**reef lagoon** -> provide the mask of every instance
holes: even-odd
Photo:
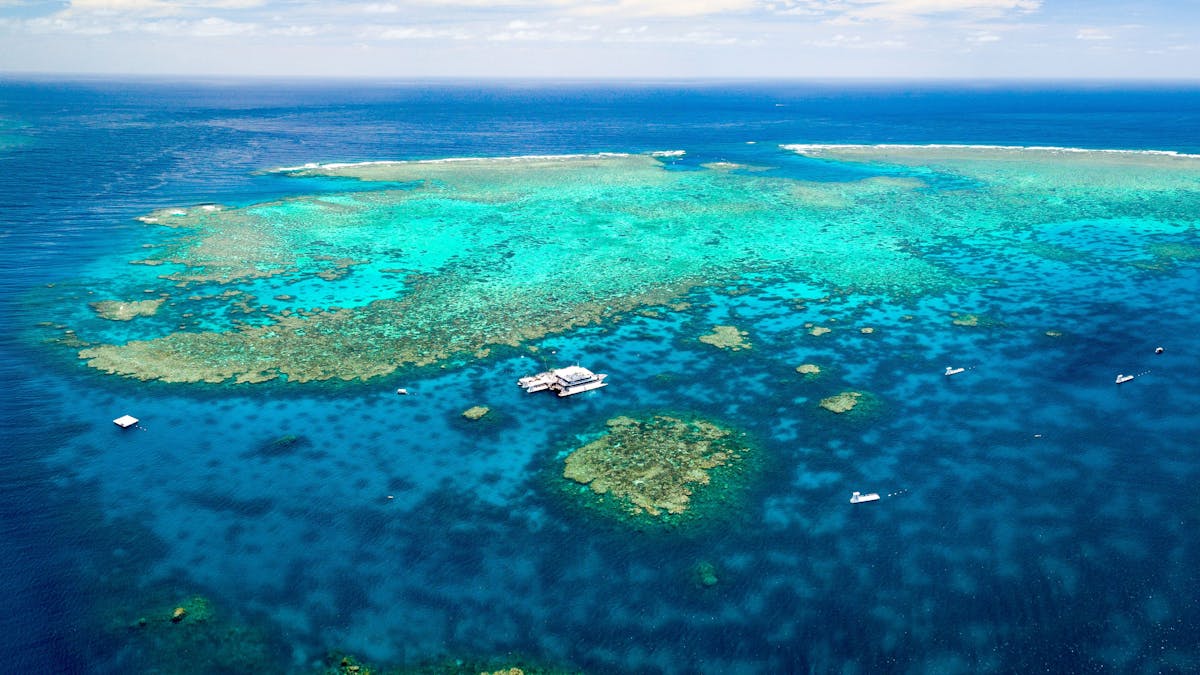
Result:
[[[3,601],[5,664],[61,672],[465,673],[1180,672],[1198,670],[1200,410],[1200,89],[1185,86],[723,84],[143,82],[0,81],[0,160],[4,421],[3,568],[14,590]],[[607,375],[609,386],[567,398],[517,388],[517,378],[575,363]],[[878,502],[850,505],[851,491],[880,493]],[[111,423],[125,413],[141,420],[128,430]]]

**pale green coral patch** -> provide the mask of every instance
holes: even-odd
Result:
[[[664,415],[641,419],[621,416],[608,420],[606,432],[599,438],[573,451],[565,460],[564,478],[588,485],[594,494],[615,497],[631,515],[661,516],[667,514],[681,514],[689,508],[693,491],[710,484],[710,470],[741,461],[748,449],[730,430],[705,420],[686,420]]]
[[[470,420],[479,420],[490,412],[490,408],[486,406],[473,406],[462,413],[463,417]]]
[[[981,317],[975,314],[962,314],[956,312],[951,313],[952,323],[957,326],[968,327],[977,327],[981,325]]]
[[[165,301],[165,298],[137,301],[121,301],[111,300],[92,303],[92,307],[100,317],[111,320],[120,321],[128,321],[141,316],[154,316]]]
[[[862,393],[855,391],[847,391],[822,399],[819,404],[821,407],[834,413],[840,414],[848,412],[857,406],[862,395]]]
[[[700,341],[718,348],[733,351],[737,351],[751,348],[751,344],[747,339],[748,333],[733,326],[723,325],[718,325],[713,327],[713,332],[699,337]]]

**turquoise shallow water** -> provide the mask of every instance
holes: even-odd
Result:
[[[12,414],[4,421],[6,568],[18,583],[6,620],[12,655],[67,671],[127,672],[153,665],[177,672],[221,672],[258,658],[287,673],[314,668],[328,650],[341,648],[377,663],[408,666],[441,658],[540,663],[595,672],[844,672],[1185,671],[1196,668],[1196,530],[1197,336],[1194,185],[1154,191],[1146,202],[1086,185],[1063,194],[1053,218],[1035,219],[1046,193],[998,194],[1019,218],[993,211],[965,224],[953,220],[977,203],[981,177],[806,159],[746,136],[768,139],[753,96],[715,93],[742,136],[700,143],[703,97],[650,147],[613,131],[601,149],[561,109],[541,115],[555,139],[498,129],[497,140],[468,144],[464,121],[440,127],[460,145],[351,147],[281,116],[312,121],[316,104],[304,98],[235,114],[220,106],[154,113],[148,99],[123,104],[161,137],[122,160],[143,159],[126,179],[107,168],[115,159],[86,156],[101,169],[74,182],[50,160],[65,153],[68,121],[29,102],[33,149],[2,157],[26,181],[36,168],[65,192],[57,202],[8,181],[10,258],[4,301],[21,328],[6,333],[2,364]],[[531,339],[537,351],[509,347],[362,382],[246,385],[145,383],[88,369],[70,347],[35,341],[62,331],[35,328],[48,315],[92,341],[154,338],[186,321],[178,309],[120,324],[96,318],[87,304],[103,297],[136,298],[157,271],[127,264],[171,236],[131,220],[159,208],[213,202],[241,206],[324,189],[341,193],[346,183],[251,174],[263,168],[342,159],[651,150],[687,148],[684,166],[723,160],[776,167],[775,175],[833,185],[875,175],[928,177],[916,193],[843,191],[880,207],[831,219],[830,230],[877,227],[891,250],[911,253],[957,282],[918,293],[838,284],[838,268],[805,276],[789,265],[759,265],[731,280],[682,291],[683,309],[621,312],[620,319]],[[670,532],[638,531],[580,512],[557,490],[563,456],[616,414],[682,411],[736,424],[760,446],[766,470],[718,527]],[[274,314],[280,291],[311,300],[309,307],[356,306],[373,292],[406,287],[379,265],[353,269],[342,281],[243,282]],[[513,381],[547,366],[575,362],[609,374],[611,387],[567,400],[524,394]],[[196,623],[139,630],[132,625],[198,594],[213,601],[221,640]],[[1012,141],[916,118],[888,127],[907,140]],[[179,114],[194,128],[254,119],[253,131],[173,137],[163,129]],[[697,340],[718,324],[745,329],[751,350],[722,351]],[[200,330],[225,330],[238,313],[221,300],[198,301]],[[869,393],[869,402],[841,417],[818,407],[820,399],[849,389]],[[401,103],[384,96],[336,119],[368,127]],[[1065,145],[1065,132],[1048,123],[1027,144]],[[871,125],[842,111],[836,128],[870,136]],[[142,429],[119,432],[108,420],[127,411],[143,419]],[[878,491],[881,502],[850,507],[850,490]],[[798,114],[778,142],[829,141],[800,135]],[[714,566],[717,585],[696,583],[699,562]],[[459,414],[477,403],[493,410],[477,424]],[[132,133],[94,122],[76,134]],[[925,105],[970,106],[947,93]],[[954,229],[920,231],[935,214]],[[802,362],[822,365],[816,378],[794,372]],[[612,128],[642,129],[636,116],[611,122]],[[772,259],[758,242],[745,256]],[[1116,373],[1140,375],[1118,388]]]

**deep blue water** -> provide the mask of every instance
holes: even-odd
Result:
[[[765,281],[756,295],[696,297],[713,305],[712,316],[626,322],[607,339],[588,331],[546,339],[546,346],[632,382],[645,363],[664,364],[677,376],[616,394],[529,406],[510,382],[527,368],[514,356],[424,378],[414,411],[398,411],[389,385],[235,388],[146,386],[84,370],[60,347],[32,343],[27,329],[54,312],[29,303],[34,288],[84,278],[90,265],[135,255],[147,232],[132,219],[156,208],[201,203],[246,204],[313,190],[314,184],[259,172],[308,162],[687,149],[687,162],[747,161],[781,143],[968,143],[1200,151],[1200,87],[1112,85],[566,84],[0,81],[0,390],[4,393],[1,571],[10,591],[0,596],[0,652],[9,671],[118,672],[142,665],[129,632],[96,624],[99,615],[124,625],[137,618],[117,602],[206,595],[242,624],[258,627],[283,672],[301,669],[336,647],[396,665],[443,657],[523,657],[598,672],[1095,672],[1185,672],[1200,669],[1200,570],[1198,474],[1196,265],[1146,285],[1111,279],[1111,296],[1086,298],[1089,288],[1048,287],[1035,275],[1012,284],[1020,298],[981,291],[980,303],[1035,313],[1052,304],[1075,336],[1067,361],[985,333],[903,338],[848,347],[845,378],[871,382],[898,407],[867,428],[849,429],[804,413],[775,377],[808,356],[789,342],[790,320],[770,298],[796,296],[786,280]],[[541,487],[565,442],[550,429],[576,429],[625,409],[685,408],[735,420],[761,440],[773,463],[740,523],[701,537],[677,539],[623,533],[564,510]],[[675,336],[697,334],[731,316],[755,326],[769,348],[739,359],[681,345]],[[912,379],[958,353],[983,354],[1004,367],[970,380]],[[883,510],[845,509],[847,486],[871,483],[906,492]],[[460,424],[456,413],[481,399],[510,414],[485,434]],[[1142,388],[1093,388],[1117,363],[1155,369]],[[832,181],[851,172],[775,155],[783,171]],[[849,302],[839,310],[883,329],[900,326],[896,316]],[[114,434],[110,419],[129,410],[154,421],[144,433]],[[313,450],[275,456],[266,444],[285,433],[305,437]],[[695,587],[689,571],[701,560],[715,563],[722,580],[713,590]],[[1162,360],[1146,356],[1149,335],[1173,340]],[[936,298],[904,309],[915,314],[945,309]]]

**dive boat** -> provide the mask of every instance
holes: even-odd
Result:
[[[548,390],[556,392],[559,397],[564,397],[600,388],[608,385],[604,380],[607,374],[597,374],[579,365],[575,365],[520,378],[517,383],[529,393],[533,393]]]

